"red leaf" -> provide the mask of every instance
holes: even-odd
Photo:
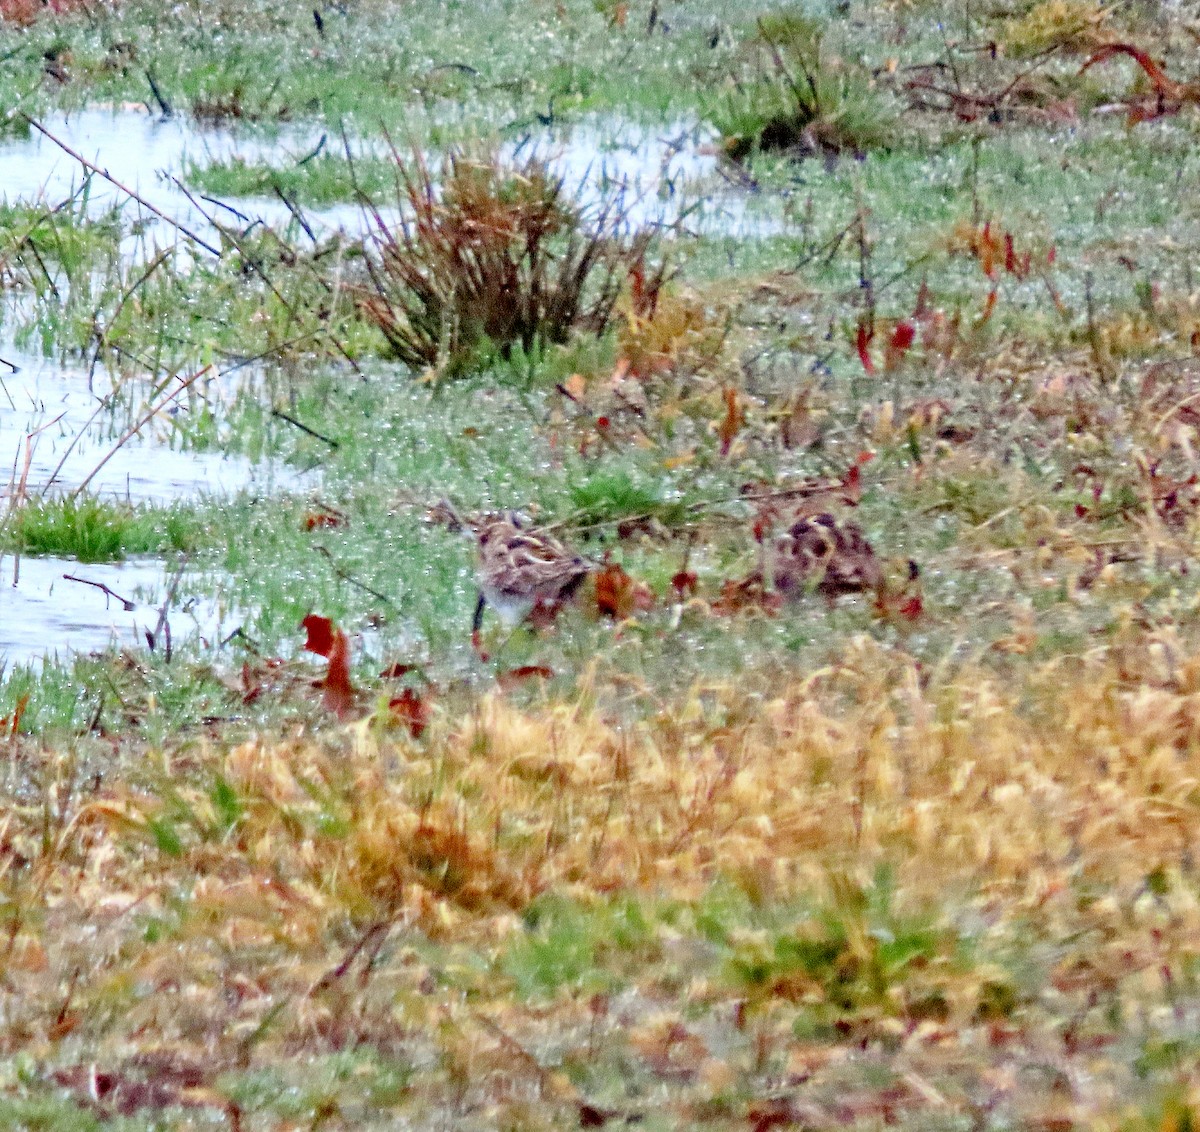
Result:
[[[982,269],[985,275],[990,278],[994,277],[995,271],[995,259],[997,248],[995,238],[991,235],[990,220],[984,226],[979,241],[979,258]]]
[[[979,325],[983,325],[991,318],[997,303],[998,295],[997,291],[994,287],[990,292],[987,297],[981,317],[979,321]]]
[[[345,631],[338,629],[333,632],[332,644],[328,654],[329,663],[324,684],[323,703],[327,710],[334,712],[340,719],[344,719],[354,706],[354,689],[350,681],[349,658],[349,641]]]
[[[1005,258],[1005,270],[1011,274],[1017,274],[1017,259],[1015,251],[1015,246],[1012,234],[1006,231],[1004,238]]]
[[[249,662],[243,662],[241,673],[241,683],[243,691],[242,701],[244,705],[252,703],[260,697],[264,689],[258,673],[250,666]]]
[[[900,616],[910,621],[916,621],[923,615],[923,602],[920,595],[915,595],[904,601],[899,607],[898,612]]]
[[[398,662],[381,671],[380,676],[383,679],[399,679],[406,675],[410,672],[419,667],[418,665]]]
[[[320,656],[329,657],[334,643],[334,629],[332,621],[328,618],[314,614],[310,614],[303,619],[301,626],[306,630],[307,638],[303,647],[306,651],[311,651]]]
[[[885,354],[884,369],[890,371],[899,365],[907,351],[911,348],[915,339],[915,325],[909,321],[902,321],[895,328],[889,340]]]
[[[865,322],[860,322],[856,336],[856,349],[861,362],[866,373],[874,374],[874,365],[869,352],[869,346],[874,336],[874,331],[869,331]]]
[[[845,501],[853,505],[857,503],[861,497],[861,469],[875,458],[875,453],[868,450],[862,450],[857,455],[854,462],[847,470],[842,479],[842,486],[845,491]]]
[[[596,421],[596,425],[599,430],[603,432],[609,429],[611,425],[610,417],[605,416],[599,416]]]
[[[0,717],[0,727],[8,729],[9,736],[15,736],[19,728],[20,722],[28,703],[30,697],[29,694],[22,695],[17,703],[10,721],[10,716]]]
[[[681,570],[674,575],[671,580],[671,585],[681,600],[690,594],[694,594],[698,584],[698,579],[695,573],[685,570]]]
[[[897,325],[893,333],[890,347],[902,353],[911,347],[915,339],[915,327],[911,322],[903,321]]]
[[[413,738],[419,738],[428,725],[429,709],[427,702],[411,688],[405,688],[400,695],[389,700],[389,709],[395,722],[408,729]]]
[[[531,679],[553,679],[554,673],[551,668],[540,665],[524,665],[513,669],[498,676],[498,683],[502,689],[509,690]]]
[[[335,529],[343,527],[349,523],[346,516],[341,514],[322,511],[307,512],[303,521],[303,530],[312,531],[318,529]]]
[[[1048,266],[1053,266],[1055,263],[1057,254],[1055,245],[1051,245],[1047,253],[1046,261]]]

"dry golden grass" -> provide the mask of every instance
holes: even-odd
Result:
[[[525,1121],[544,1127],[593,1103],[585,1074],[559,1069],[619,1047],[628,1073],[657,1080],[679,1121],[743,1121],[774,1096],[767,1082],[782,1063],[816,1090],[804,1093],[828,1121],[853,1048],[887,1050],[886,1062],[908,1078],[899,1112],[970,1115],[982,1088],[1009,1115],[1052,1110],[1091,1127],[1119,1127],[1138,1050],[1111,1051],[1121,1019],[1140,1017],[1143,1036],[1170,1032],[1191,991],[1200,913],[1192,850],[1200,838],[1200,660],[1171,635],[1129,628],[1126,641],[1009,683],[979,671],[929,672],[865,639],[851,643],[837,663],[808,677],[703,689],[638,721],[617,722],[589,702],[521,708],[497,694],[437,719],[419,742],[368,721],[330,736],[171,752],[107,777],[89,797],[68,791],[53,752],[19,751],[46,787],[45,798],[11,802],[2,823],[5,974],[22,992],[7,998],[4,1053],[30,1055],[77,1104],[104,1112],[223,1110],[233,1127],[248,1127],[275,1110],[246,1093],[245,1073],[286,1073],[291,1060],[359,1049],[427,1066],[389,1102],[396,1110],[458,1112],[470,1127]],[[623,899],[647,908],[696,909],[723,887],[782,918],[775,937],[749,922],[727,933],[728,962],[670,962],[688,933],[677,920],[632,944],[634,972],[620,1021],[591,993],[588,972],[532,1004],[513,994],[511,958],[531,935],[519,917],[550,893],[587,913]],[[888,962],[862,903],[883,868],[894,878],[891,917],[917,919],[934,942],[921,962]],[[1007,1087],[996,1080],[1050,1057],[1066,1076],[1088,1070],[1094,1085]],[[779,940],[825,947],[834,938],[833,975],[782,963]],[[361,1082],[346,1093],[330,1083],[328,1103],[347,1121],[374,1094]],[[800,1033],[806,1010],[844,1020],[819,1042]],[[597,967],[622,961],[605,928],[589,953]],[[1027,967],[1020,989],[996,965],[1008,954]],[[107,1072],[105,1089],[80,1081],[83,1061]],[[878,1114],[872,1085],[856,1082],[864,1111]],[[700,1005],[716,1013],[702,1026],[687,1020]],[[822,915],[797,911],[815,899]]]

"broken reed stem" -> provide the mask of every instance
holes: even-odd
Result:
[[[189,388],[200,378],[212,370],[212,365],[208,364],[185,379],[157,402],[152,403],[146,413],[133,425],[125,431],[116,443],[77,487],[67,496],[70,501],[76,500],[94,478],[113,456],[166,406]]]
[[[87,170],[104,179],[148,211],[174,228],[189,239],[218,259],[221,258],[221,251],[150,203],[116,179],[106,170],[92,163],[48,130],[37,120],[25,112],[20,112],[20,116],[31,126],[65,152]]]

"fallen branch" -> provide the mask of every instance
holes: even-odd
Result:
[[[128,599],[122,597],[105,584],[84,578],[64,573],[63,579],[68,581],[86,585],[99,589],[107,596],[121,603],[125,612],[132,612],[136,607],[136,603]]]

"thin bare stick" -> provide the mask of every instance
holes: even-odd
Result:
[[[19,480],[15,480],[15,461],[14,465],[14,480],[10,486],[9,511],[10,515],[27,497],[28,478],[32,463],[32,457],[36,439],[43,432],[61,421],[65,415],[65,411],[48,422],[40,426],[25,436],[25,458],[23,468]]]
[[[220,249],[208,243],[182,224],[172,218],[131,190],[115,178],[106,170],[89,161],[48,130],[33,117],[23,111],[19,114],[26,122],[70,156],[86,169],[101,177],[149,212],[173,227],[185,236],[217,258],[221,257]]]
[[[322,555],[328,560],[331,570],[338,578],[363,591],[394,609],[397,609],[396,603],[386,595],[374,589],[339,567],[328,549],[321,545],[314,545],[313,550]]]
[[[56,481],[66,461],[78,442],[97,418],[109,405],[111,393],[102,399],[88,419],[76,433],[51,474],[39,493],[39,498],[44,498],[51,487]]]
[[[354,961],[364,950],[368,950],[368,968],[364,971],[364,975],[369,974],[369,965],[377,954],[397,920],[396,915],[371,923],[360,937],[350,946],[339,963],[321,976],[308,992],[308,997],[312,997],[331,986],[334,982],[346,975]]]
[[[136,603],[128,599],[122,597],[105,584],[84,578],[64,573],[63,578],[68,581],[87,585],[99,589],[108,596],[122,604],[126,612],[132,612],[136,607]]]
[[[322,442],[334,449],[340,448],[340,442],[316,431],[282,410],[273,407],[271,411],[271,416],[289,423],[304,433]]]
[[[134,283],[124,291],[108,319],[108,329],[100,330],[98,322],[100,313],[98,307],[93,317],[93,333],[96,338],[96,346],[89,368],[89,392],[101,351],[107,343],[108,333],[119,317],[128,301],[150,278],[154,273],[174,252],[174,248],[165,248],[156,255]]]
[[[124,432],[117,442],[69,496],[69,500],[75,500],[115,454],[168,404],[189,388],[201,377],[214,368],[208,364],[182,381],[178,387],[172,390],[157,402],[152,404],[138,421]]]
[[[169,664],[172,658],[172,642],[168,612],[173,602],[187,564],[187,556],[184,555],[168,586],[154,630],[147,633],[149,647],[153,651],[160,634],[164,637],[164,660]]]

